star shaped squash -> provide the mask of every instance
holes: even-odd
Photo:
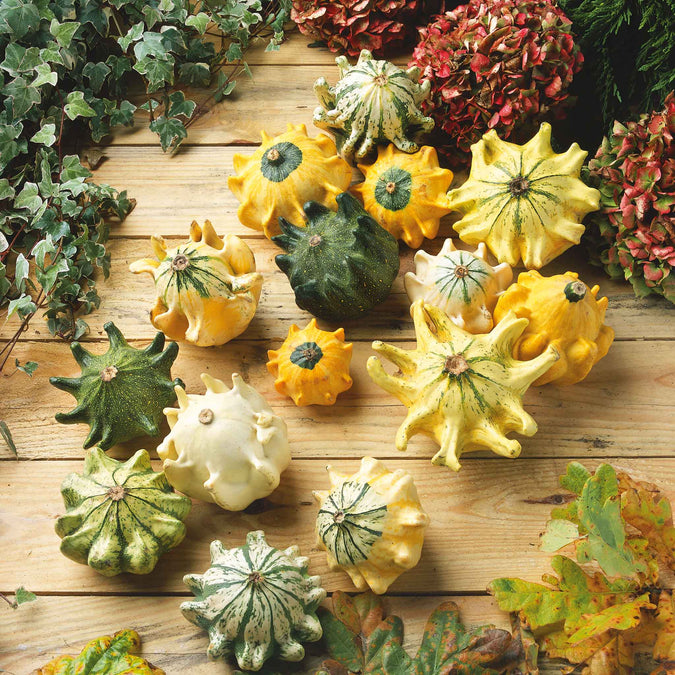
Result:
[[[396,448],[403,451],[414,434],[421,432],[434,438],[441,446],[431,463],[447,466],[456,471],[460,468],[459,458],[463,452],[487,448],[500,455],[515,458],[520,454],[521,444],[505,435],[511,430],[531,437],[537,430],[537,422],[522,408],[522,396],[533,381],[549,369],[560,356],[552,346],[530,361],[517,361],[512,356],[513,344],[527,326],[527,319],[518,319],[512,311],[488,334],[472,335],[457,326],[440,310],[418,299],[411,307],[418,348],[408,351],[377,341],[373,342],[373,349],[394,363],[401,371],[392,375],[386,373],[379,358],[372,356],[367,363],[368,373],[377,384],[400,400],[410,411],[396,434]]]
[[[462,241],[475,246],[484,241],[499,261],[515,266],[521,258],[525,267],[539,269],[579,241],[585,229],[582,222],[586,214],[599,208],[600,192],[583,184],[579,177],[582,164],[587,154],[574,142],[564,154],[554,154],[550,144],[551,128],[549,124],[543,122],[537,134],[523,146],[501,140],[494,130],[485,134],[480,141],[471,146],[472,160],[469,178],[462,186],[448,193],[448,207],[463,214],[463,218],[453,225]]]

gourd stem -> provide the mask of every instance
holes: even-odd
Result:
[[[455,354],[448,357],[445,362],[444,371],[447,373],[457,376],[469,370],[469,365],[465,358],[462,354]]]
[[[101,380],[104,382],[109,382],[117,376],[118,370],[115,366],[111,365],[104,368],[101,372]]]
[[[564,289],[564,293],[567,300],[571,302],[577,302],[581,300],[585,297],[587,291],[587,287],[583,282],[579,281],[574,281],[567,284]]]
[[[181,254],[177,254],[173,259],[171,265],[171,269],[175,271],[181,271],[187,268],[190,264],[189,260],[186,255]]]

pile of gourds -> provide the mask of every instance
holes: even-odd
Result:
[[[435,149],[418,144],[434,124],[418,108],[429,92],[428,82],[419,85],[419,69],[402,70],[363,51],[356,66],[338,57],[341,78],[333,88],[322,77],[314,87],[320,103],[313,120],[336,137],[309,137],[305,125],[289,125],[287,132],[272,138],[262,132],[262,146],[250,156],[236,155],[229,187],[240,201],[238,216],[242,224],[262,232],[282,249],[275,262],[288,277],[298,306],[329,323],[359,317],[385,300],[399,271],[399,238],[414,249],[438,235],[441,217],[456,211],[463,216],[453,226],[466,248],[446,239],[437,255],[417,251],[414,271],[404,275],[418,344],[412,351],[375,341],[372,348],[398,368],[390,375],[376,356],[369,358],[366,371],[377,384],[400,399],[409,410],[393,441],[403,451],[412,435],[422,432],[434,438],[440,447],[432,461],[459,470],[461,453],[486,447],[505,457],[517,457],[522,447],[508,432],[534,435],[538,426],[521,404],[529,385],[580,382],[610,347],[614,332],[603,323],[607,304],[573,272],[546,277],[536,271],[581,239],[585,214],[598,208],[599,194],[579,180],[585,153],[575,143],[563,154],[553,153],[547,124],[524,146],[504,142],[492,130],[473,146],[470,177],[452,190],[453,173],[440,167]],[[161,555],[181,542],[192,497],[237,512],[274,491],[291,459],[286,426],[263,397],[235,373],[232,388],[204,373],[205,394],[190,393],[169,373],[179,351],[175,341],[164,349],[164,335],[200,346],[223,345],[246,330],[255,313],[263,282],[250,248],[236,236],[219,237],[209,221],[191,225],[188,241],[172,248],[159,236],[151,237],[155,257],[133,262],[131,272],[152,274],[157,297],[149,318],[160,332],[146,349],[134,349],[111,322],[105,325],[110,345],[105,355],[93,355],[74,342],[71,350],[82,371],[78,378],[52,377],[52,383],[77,398],[76,408],[56,417],[59,422],[89,424],[85,448],[99,444],[87,454],[83,474],[68,475],[61,488],[67,512],[55,524],[63,554],[106,575],[151,573]],[[218,540],[211,543],[211,567],[203,574],[184,577],[196,600],[180,605],[186,619],[209,631],[209,655],[216,659],[234,654],[240,667],[258,671],[271,656],[294,662],[304,657],[303,642],[318,640],[322,632],[315,611],[326,594],[296,547],[272,549],[261,532],[250,532],[245,545],[227,550]],[[400,574],[418,564],[428,521],[411,476],[366,456],[353,476],[339,475],[329,467],[330,489],[314,493],[319,506],[316,521],[317,544],[326,551],[330,568],[344,570],[358,588],[384,593]],[[345,342],[345,329],[321,330],[314,317],[303,330],[293,324],[280,348],[268,351],[268,367],[277,391],[301,406],[334,404],[337,396],[351,387],[352,345]],[[123,463],[104,454],[115,443],[158,433],[163,414],[171,429],[157,449],[164,471],[154,472],[144,449]],[[522,261],[527,270],[512,284],[512,267]],[[350,187],[355,158],[364,180]]]

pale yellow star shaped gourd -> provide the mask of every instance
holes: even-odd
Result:
[[[522,407],[522,397],[532,382],[549,369],[559,356],[555,348],[549,347],[539,356],[529,361],[518,361],[512,357],[513,345],[529,323],[526,319],[519,319],[511,311],[487,334],[472,335],[457,326],[440,310],[419,300],[412,305],[417,345],[415,350],[406,350],[377,340],[372,348],[400,369],[392,375],[386,372],[380,359],[374,356],[367,361],[368,373],[374,381],[408,407],[408,415],[397,431],[395,443],[398,450],[406,450],[410,438],[419,432],[429,435],[439,443],[440,449],[431,462],[447,466],[456,471],[460,468],[459,458],[464,452],[486,448],[502,456],[514,458],[520,454],[521,446],[517,440],[506,437],[511,430],[531,437],[537,430],[537,423]]]

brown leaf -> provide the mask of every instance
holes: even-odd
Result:
[[[380,624],[384,617],[384,610],[381,598],[371,592],[367,592],[353,597],[354,605],[359,615],[361,623],[361,631],[365,637],[369,637],[374,629]]]

